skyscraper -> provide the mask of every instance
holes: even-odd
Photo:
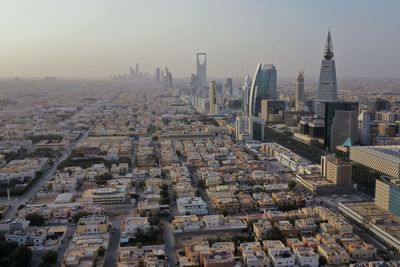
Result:
[[[333,49],[333,45],[330,31],[328,31],[328,34],[322,60],[319,79],[319,84],[317,92],[317,96],[316,115],[320,116],[324,116],[323,111],[324,113],[324,106],[321,102],[333,101],[337,101],[337,88],[336,71],[334,54]]]
[[[299,110],[301,105],[304,103],[304,73],[301,69],[297,77],[297,86],[295,94],[295,105],[297,110]]]
[[[227,78],[226,82],[224,86],[224,91],[225,95],[230,96],[233,94],[233,83],[232,78]]]
[[[249,102],[251,83],[252,83],[251,79],[249,75],[248,74],[245,78],[245,81],[243,86],[242,87],[242,110],[245,115],[249,115]]]
[[[136,63],[135,66],[135,70],[137,76],[139,73],[139,63]]]
[[[160,68],[156,68],[156,73],[155,74],[157,83],[158,82],[160,82]]]
[[[212,115],[217,115],[218,113],[219,105],[218,101],[217,86],[215,81],[212,81],[209,85],[209,113]]]
[[[206,53],[198,53],[196,54],[197,66],[197,79],[199,80],[202,87],[206,87],[207,86],[206,73]]]
[[[256,70],[252,83],[250,91],[249,108],[249,116],[259,117],[261,110],[261,101],[264,99],[276,99],[277,94],[276,90],[277,86],[277,72],[275,66],[271,64],[262,65],[262,63],[259,63]]]
[[[173,73],[169,72],[167,74],[167,88],[171,89],[172,87],[173,89],[172,80],[172,74]]]
[[[133,78],[135,74],[135,72],[133,68],[131,66],[129,69],[129,78]]]
[[[358,117],[359,124],[359,128],[360,144],[365,145],[370,145],[371,141],[370,126],[371,119],[370,118],[370,114],[367,110],[363,110]]]
[[[337,145],[342,145],[346,140],[350,138],[350,140],[353,145],[357,144],[359,140],[358,127],[358,108],[359,104],[356,102],[325,102],[325,120],[324,146],[330,150],[335,150]]]

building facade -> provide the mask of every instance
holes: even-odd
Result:
[[[333,45],[331,35],[329,30],[328,34],[322,60],[319,79],[319,84],[317,92],[317,98],[316,115],[323,117],[325,115],[323,105],[324,104],[320,102],[333,101],[337,101],[337,86],[336,71],[334,54],[333,49]]]
[[[325,110],[325,120],[324,118],[325,125],[324,142],[325,148],[328,148],[330,150],[335,150],[336,146],[341,145],[349,138],[350,138],[352,145],[357,144],[359,140],[358,127],[358,108],[359,104],[356,102],[324,102]]]
[[[304,74],[303,70],[300,70],[296,80],[297,82],[297,87],[295,93],[295,102],[296,110],[300,110],[301,106],[304,102]]]
[[[277,95],[277,90],[276,92],[277,84],[277,71],[274,65],[270,64],[262,65],[262,63],[259,63],[255,72],[250,91],[249,108],[249,114],[255,117],[259,117],[261,112],[261,101],[264,99],[276,99]]]
[[[196,54],[197,70],[197,78],[199,81],[202,87],[206,87],[207,86],[206,71],[206,53],[198,53]]]

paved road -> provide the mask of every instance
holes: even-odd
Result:
[[[163,219],[162,222],[164,229],[164,238],[165,252],[167,257],[168,255],[168,263],[167,267],[172,267],[176,266],[177,262],[176,261],[176,250],[174,234],[173,235],[172,227],[168,220]]]
[[[88,136],[89,132],[92,130],[93,126],[86,131],[76,141],[71,143],[69,146],[47,171],[31,185],[28,189],[23,195],[11,197],[10,202],[11,206],[4,215],[5,219],[13,218],[17,212],[18,206],[25,204],[35,195],[46,182],[52,178],[57,170],[57,166],[70,155],[71,152],[80,141]],[[8,201],[7,197],[1,197],[0,200],[1,203],[7,203]]]
[[[72,243],[72,238],[76,230],[76,225],[68,225],[67,232],[67,234],[65,235],[63,240],[58,250],[58,257],[56,266],[61,266],[63,261],[66,250],[70,245],[71,241]]]

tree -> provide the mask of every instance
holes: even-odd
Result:
[[[291,191],[293,191],[297,184],[297,182],[293,179],[292,179],[288,181],[288,186]]]
[[[7,258],[9,259],[9,265],[3,265],[1,266],[21,267],[30,266],[31,259],[32,255],[32,251],[26,246],[18,246],[17,248],[13,250]]]
[[[104,256],[106,251],[104,247],[102,246],[101,245],[98,249],[98,255],[100,256]]]
[[[58,257],[58,252],[53,250],[48,250],[50,251],[45,252],[42,257],[42,261],[40,265],[40,267],[49,267],[55,265],[57,261]]]
[[[25,216],[25,218],[28,222],[29,221],[31,226],[40,226],[44,225],[45,221],[45,219],[42,214],[36,213],[30,213]]]
[[[96,184],[101,185],[106,184],[108,180],[109,180],[113,179],[113,175],[109,173],[103,173],[105,174],[97,175],[95,178]]]

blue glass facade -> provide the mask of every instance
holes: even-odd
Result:
[[[255,74],[253,80],[251,87],[250,93],[249,114],[257,118],[261,112],[261,101],[264,99],[276,99],[277,95],[276,89],[277,85],[277,72],[275,66],[271,65],[263,65],[259,63]]]

